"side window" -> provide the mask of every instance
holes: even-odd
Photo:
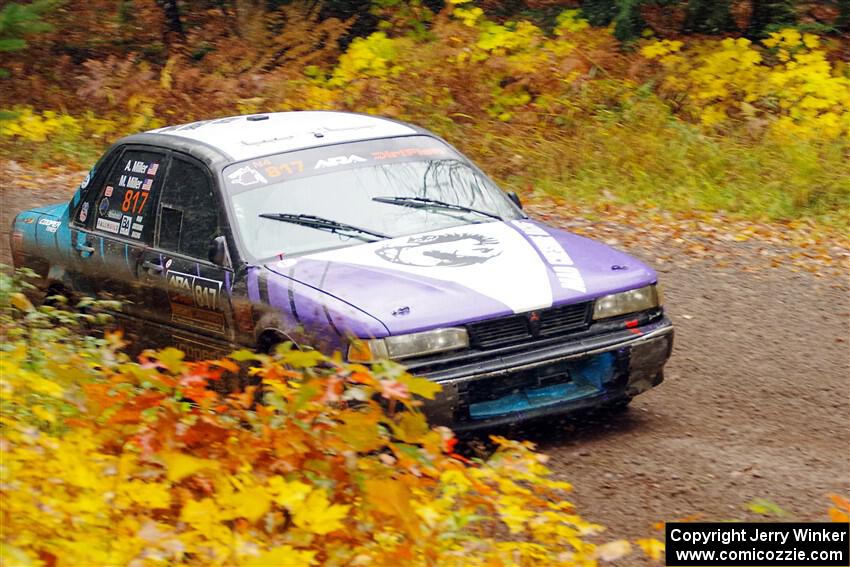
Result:
[[[220,234],[218,201],[215,197],[209,176],[204,168],[191,162],[174,157],[168,173],[159,207],[159,222],[158,244],[160,248],[204,260],[208,259],[210,245],[213,239]]]
[[[158,152],[130,149],[125,151],[112,167],[103,186],[93,203],[95,219],[94,228],[99,231],[114,234],[136,240],[149,240],[155,217],[153,213],[155,197],[160,185],[166,156]]]

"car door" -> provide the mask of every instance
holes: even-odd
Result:
[[[121,312],[134,317],[138,317],[143,307],[143,297],[137,280],[138,264],[146,248],[150,245],[154,230],[154,203],[160,187],[168,157],[167,152],[146,146],[126,146],[115,150],[119,156],[111,162],[109,172],[104,176],[97,176],[97,183],[77,212],[75,226],[72,232],[73,248],[76,254],[76,280],[74,287],[82,291],[117,300],[122,303]]]
[[[187,333],[192,337],[230,341],[232,337],[230,290],[232,285],[233,271],[227,261],[214,262],[211,257],[215,239],[224,234],[225,222],[213,177],[205,165],[187,156],[174,152],[157,206],[157,221],[153,247],[145,252],[142,259],[139,278],[146,291],[146,301],[149,305],[148,316],[160,323],[169,326],[182,340]]]

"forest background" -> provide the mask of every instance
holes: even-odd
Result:
[[[818,226],[847,228],[850,205],[850,41],[850,0],[812,2],[788,0],[513,0],[509,1],[369,0],[284,1],[276,0],[37,0],[29,4],[7,3],[0,12],[0,149],[20,160],[84,169],[118,136],[164,125],[234,114],[304,109],[342,109],[385,115],[429,127],[460,147],[502,183],[526,196],[545,195],[595,207],[616,205],[690,215],[712,212],[752,219],[817,222]]]

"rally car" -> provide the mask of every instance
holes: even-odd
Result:
[[[85,295],[105,294],[122,301],[121,316],[157,329],[179,347],[198,357],[243,345],[266,350],[283,341],[328,351],[341,350],[350,361],[368,363],[391,358],[443,385],[438,399],[425,406],[432,421],[464,430],[568,412],[580,408],[620,404],[660,383],[673,344],[673,328],[662,308],[656,273],[638,260],[598,243],[528,218],[515,194],[506,193],[452,146],[426,130],[389,119],[339,112],[290,112],[231,117],[163,128],[120,139],[93,167],[69,202],[24,211],[15,218],[11,237],[14,262],[40,272],[46,292]]]

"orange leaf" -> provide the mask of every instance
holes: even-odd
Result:
[[[379,512],[399,519],[409,533],[419,533],[419,521],[410,503],[412,496],[408,487],[398,481],[390,480],[367,480],[364,484],[369,502]]]

